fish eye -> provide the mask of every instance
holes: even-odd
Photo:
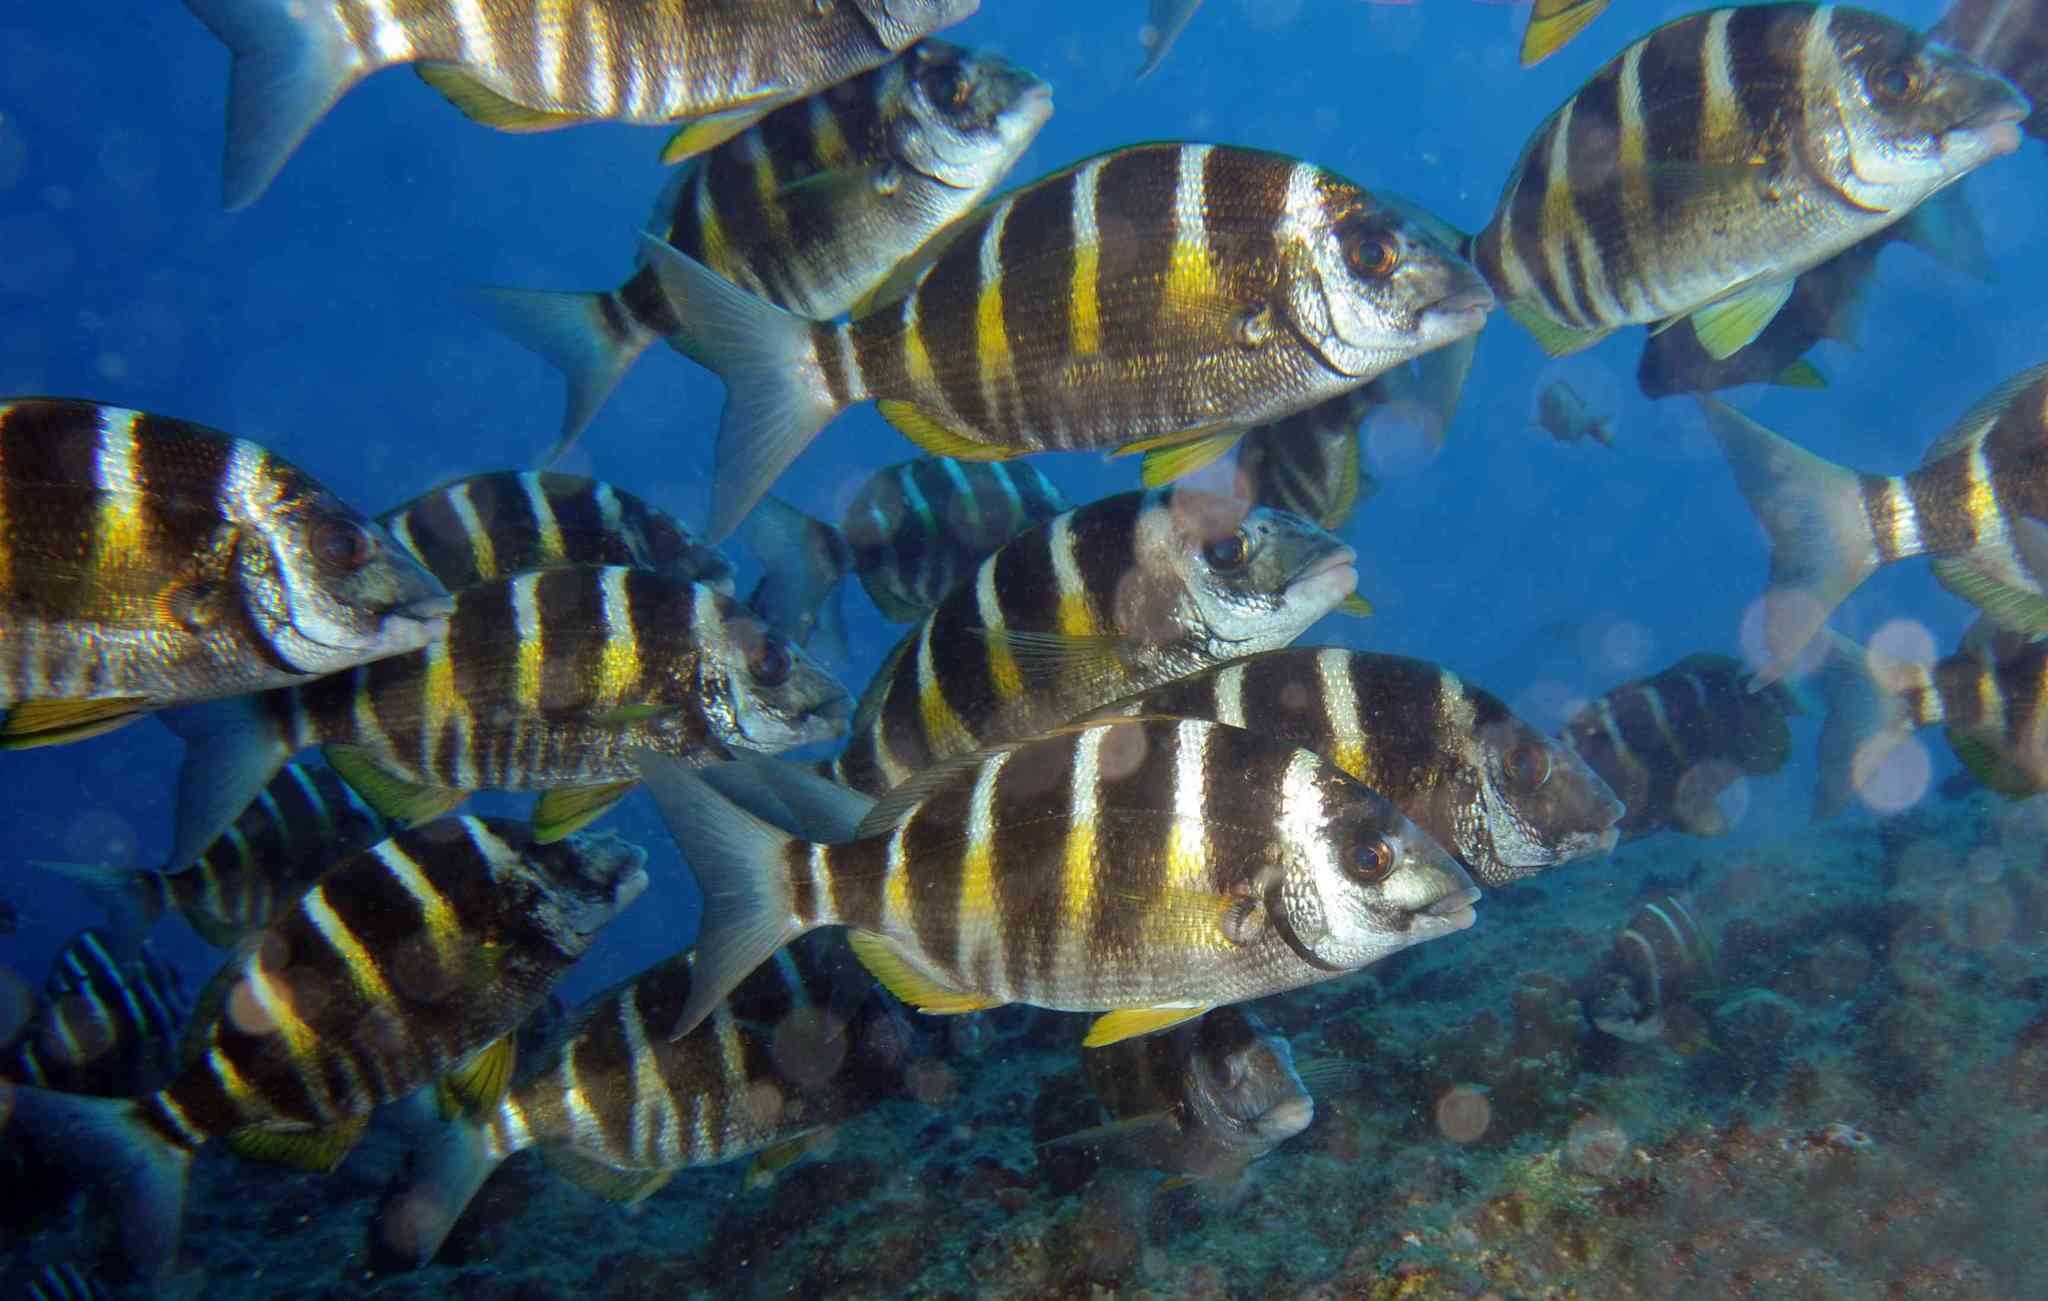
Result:
[[[1368,833],[1352,846],[1348,867],[1351,875],[1362,884],[1373,884],[1382,880],[1391,872],[1396,857],[1394,847],[1386,837]]]
[[[1250,553],[1250,545],[1244,529],[1240,529],[1231,534],[1207,543],[1202,550],[1203,560],[1214,570],[1227,573],[1242,569],[1248,561]]]
[[[793,659],[787,646],[780,637],[763,637],[749,655],[749,673],[759,685],[771,688],[780,686],[788,680],[793,667]]]
[[[1551,758],[1547,747],[1532,743],[1516,747],[1507,756],[1506,771],[1511,788],[1517,793],[1525,794],[1540,788],[1551,775]]]
[[[1901,104],[1916,98],[1922,87],[1922,75],[1918,60],[1909,58],[1894,58],[1879,62],[1869,72],[1866,81],[1873,97],[1882,104]]]
[[[1384,279],[1400,265],[1400,249],[1391,235],[1369,231],[1357,233],[1344,241],[1344,255],[1347,266],[1357,276],[1367,279]]]
[[[972,97],[973,83],[956,62],[934,64],[925,71],[924,80],[927,93],[934,103],[940,107],[955,110],[963,109]]]
[[[310,541],[311,551],[316,560],[324,566],[350,572],[360,570],[376,556],[378,549],[376,539],[358,525],[345,521],[330,521],[318,527]]]

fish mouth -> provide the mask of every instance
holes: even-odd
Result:
[[[1497,304],[1496,296],[1483,281],[1473,276],[1424,308],[1423,315],[1430,324],[1455,329],[1461,334],[1474,332],[1482,326],[1487,316]]]
[[[1335,550],[1327,552],[1308,562],[1287,584],[1291,593],[1305,584],[1325,577],[1336,578],[1339,570],[1348,570],[1350,579],[1348,590],[1355,590],[1357,578],[1356,565],[1357,553],[1346,545]]]
[[[2031,105],[2023,100],[2016,102],[2008,99],[1988,107],[1965,119],[1942,135],[1944,153],[1958,146],[1980,148],[1993,158],[2017,151],[2021,141],[2021,125],[2031,113]]]
[[[1454,892],[1422,909],[1422,914],[1444,923],[1452,930],[1461,930],[1471,927],[1476,921],[1475,906],[1482,896],[1478,888],[1469,886]]]
[[[394,622],[400,625],[417,625],[417,633],[408,631],[404,640],[411,641],[417,636],[416,645],[430,645],[445,639],[456,604],[454,597],[443,594],[419,599],[394,608],[386,614],[387,627]]]
[[[1260,1117],[1257,1128],[1262,1137],[1283,1140],[1303,1132],[1314,1119],[1314,1103],[1311,1097],[1295,1097],[1278,1103]]]

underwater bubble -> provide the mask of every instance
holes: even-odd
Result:
[[[1932,666],[1939,656],[1934,634],[1922,623],[1911,619],[1893,619],[1882,625],[1868,640],[1867,649],[1873,653],[1925,666]]]
[[[988,1047],[995,1037],[994,1031],[987,1018],[973,1014],[950,1017],[947,1026],[947,1036],[949,1047],[955,1054],[963,1056],[975,1056]]]
[[[1682,809],[1710,805],[1720,811],[1731,829],[1740,824],[1751,806],[1750,783],[1738,767],[1723,760],[1711,759],[1689,767],[1681,774],[1676,786],[1676,806]]]
[[[1817,603],[1803,593],[1788,589],[1775,589],[1746,607],[1740,624],[1739,639],[1746,665],[1754,671],[1775,659],[1765,635],[1766,621],[1782,625],[1795,622],[1795,617],[1818,612]],[[1819,665],[1827,650],[1827,638],[1818,636],[1810,639],[1793,660],[1785,676],[1796,677],[1809,673]]]
[[[1582,691],[1563,682],[1554,680],[1539,680],[1517,696],[1513,704],[1514,711],[1534,728],[1547,734],[1554,734],[1591,702]]]
[[[1129,777],[1143,765],[1150,744],[1143,727],[1129,726],[1108,729],[1098,751],[1098,767],[1103,781],[1115,781]]]
[[[62,839],[63,857],[77,862],[125,865],[137,863],[139,856],[139,836],[132,822],[122,814],[107,807],[87,810],[69,820]]]
[[[1916,738],[1909,738],[1871,762],[1871,758],[1892,745],[1889,737],[1878,737],[1859,748],[1852,765],[1857,795],[1869,809],[1881,815],[1900,812],[1918,802],[1931,787],[1933,767],[1931,754]]]
[[[95,370],[102,378],[116,381],[125,379],[129,372],[128,362],[123,355],[113,352],[103,352],[95,359]]]
[[[1379,479],[1389,479],[1408,476],[1426,468],[1436,459],[1442,447],[1442,439],[1432,434],[1429,420],[1419,405],[1408,401],[1396,401],[1376,409],[1368,415],[1364,428],[1364,447],[1370,470]]]
[[[1483,1136],[1491,1122],[1491,1104],[1484,1087],[1469,1085],[1455,1085],[1439,1097],[1435,1106],[1435,1121],[1440,1133],[1456,1143],[1471,1143]]]
[[[848,1049],[848,1037],[844,1022],[821,1009],[805,1007],[794,1009],[774,1026],[771,1042],[771,1054],[782,1076],[803,1087],[812,1087],[828,1081],[843,1065]]]
[[[785,1110],[786,1102],[784,1093],[780,1086],[771,1080],[762,1079],[751,1082],[746,1089],[745,1103],[748,1113],[757,1125],[764,1128],[778,1124]]]
[[[1645,626],[1627,620],[1617,620],[1601,637],[1601,657],[1604,663],[1617,674],[1636,674],[1647,664],[1655,648],[1655,638]]]
[[[229,995],[225,1012],[226,1020],[239,1032],[252,1036],[274,1033],[279,1027],[253,977],[243,979],[234,983]]]
[[[1612,1171],[1629,1151],[1629,1138],[1622,1126],[1612,1118],[1595,1114],[1582,1117],[1572,1125],[1567,1138],[1566,1156],[1571,1165],[1588,1174],[1603,1175]]]

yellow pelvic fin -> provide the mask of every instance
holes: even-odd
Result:
[[[1532,67],[1551,56],[1573,39],[1608,7],[1610,0],[1536,0],[1521,43],[1520,62],[1523,68]]]
[[[620,781],[589,786],[553,788],[541,792],[531,813],[535,842],[543,844],[559,841],[607,813],[639,784],[635,781]]]
[[[991,445],[977,440],[969,433],[948,428],[915,403],[898,399],[883,399],[876,404],[882,417],[921,449],[933,455],[967,461],[997,461],[1011,459],[1020,454],[1020,449]]]
[[[636,1203],[660,1189],[674,1177],[675,1169],[643,1169],[612,1166],[565,1145],[549,1144],[539,1148],[544,1162],[558,1175],[595,1196],[606,1200],[628,1204]]]
[[[1703,350],[1715,361],[1724,360],[1755,340],[1782,308],[1792,293],[1795,280],[1787,278],[1753,286],[1692,313],[1691,319],[1695,334]]]
[[[1368,617],[1374,614],[1374,607],[1368,599],[1354,593],[1341,600],[1335,608],[1338,613],[1356,617]]]
[[[484,1114],[496,1108],[506,1094],[517,1057],[513,1038],[509,1035],[491,1043],[475,1053],[465,1062],[442,1078],[436,1091],[444,1119],[451,1119],[458,1113]]]
[[[473,120],[499,130],[514,133],[530,133],[554,130],[593,120],[590,116],[537,110],[517,103],[488,88],[462,67],[445,63],[421,62],[414,65],[417,75]]]
[[[817,1144],[824,1131],[815,1130],[765,1148],[755,1155],[743,1177],[743,1186],[748,1192],[770,1185],[778,1173],[797,1162]]]
[[[1206,1006],[1192,1008],[1178,1007],[1121,1009],[1105,1013],[1094,1021],[1083,1041],[1083,1047],[1101,1047],[1134,1037],[1151,1034],[1203,1015],[1211,1009]]]
[[[77,700],[25,700],[0,709],[0,750],[24,749],[79,741],[110,732],[137,720],[146,710],[146,697],[132,696]]]
[[[849,932],[849,941],[857,957],[886,989],[899,999],[923,1012],[934,1014],[962,1014],[1001,1005],[1001,1000],[978,993],[948,989],[913,967],[892,942],[872,932],[854,930]]]
[[[1775,386],[1800,389],[1826,389],[1829,383],[1823,373],[1809,360],[1801,359],[1789,364],[1778,372],[1770,381]]]
[[[1931,566],[1938,581],[1954,594],[1976,605],[1998,626],[2033,638],[2048,633],[2048,597],[2005,582],[1970,562],[1967,557],[1936,557]]]
[[[1158,440],[1148,440],[1152,445],[1144,448],[1141,466],[1141,482],[1146,487],[1159,487],[1195,472],[1214,462],[1233,448],[1247,430],[1242,426],[1232,426],[1193,437],[1177,436],[1180,441],[1162,445]],[[1118,449],[1117,456],[1139,449],[1139,445]]]
[[[771,111],[766,107],[745,107],[712,114],[691,121],[679,128],[664,145],[660,158],[664,164],[673,165],[714,149],[752,127]]]
[[[329,765],[375,810],[385,817],[411,826],[449,813],[467,798],[467,791],[421,785],[390,773],[367,748],[347,743],[330,743],[322,748]]]
[[[317,1173],[329,1173],[340,1165],[360,1137],[367,1123],[368,1116],[359,1116],[322,1129],[282,1130],[254,1126],[235,1131],[226,1140],[229,1148],[244,1159]]]
[[[1546,354],[1554,357],[1568,355],[1589,347],[1603,339],[1609,330],[1579,330],[1557,322],[1533,306],[1517,302],[1503,304],[1508,314],[1529,331]]]

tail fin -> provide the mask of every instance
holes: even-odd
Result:
[[[92,1186],[111,1201],[124,1255],[142,1276],[161,1278],[175,1261],[181,1228],[191,1153],[171,1145],[143,1120],[137,1100],[100,1098],[19,1086],[11,1090],[12,1107],[4,1122],[6,1139],[73,1186]]]
[[[839,530],[770,495],[764,497],[739,525],[739,535],[761,560],[766,574],[747,604],[778,631],[804,645],[817,633],[827,642],[840,641],[840,646],[820,645],[824,653],[845,658],[843,614],[837,607],[842,580],[852,567],[851,550]]]
[[[1523,68],[1532,67],[1548,58],[1573,39],[1608,7],[1610,0],[1536,0],[1521,43],[1520,62]]]
[[[564,292],[488,287],[479,290],[481,302],[497,329],[550,362],[567,380],[567,397],[560,437],[545,459],[548,464],[563,456],[601,408],[625,373],[659,334],[643,327],[617,293]]]
[[[811,348],[814,323],[754,296],[650,235],[643,236],[646,265],[652,267],[683,328],[676,337],[678,346],[726,381],[727,396],[717,443],[712,513],[704,541],[714,545],[729,536],[776,480],[841,408],[827,389]]]
[[[421,1268],[435,1257],[480,1188],[506,1157],[492,1145],[485,1118],[462,1114],[443,1121],[429,1090],[421,1090],[396,1106],[401,1112],[400,1127],[412,1147],[405,1172],[386,1193],[371,1228],[373,1251],[405,1268]]]
[[[1878,559],[1864,505],[1859,474],[1813,455],[1716,400],[1702,396],[1700,404],[1745,497],[1769,537],[1771,552],[1769,588],[1764,597],[1764,647],[1770,659],[1755,675],[1765,685],[1784,677],[1835,608],[1877,568]]]
[[[702,909],[689,998],[676,1024],[666,1031],[671,1041],[688,1034],[759,965],[811,927],[796,918],[785,854],[797,841],[728,801],[682,761],[639,751],[634,759],[674,840],[696,878],[702,894]]]
[[[111,865],[37,860],[31,860],[29,865],[74,880],[107,910],[111,931],[123,942],[138,939],[160,919],[166,907],[167,893],[163,874],[147,869],[136,869]]]
[[[307,5],[291,0],[186,0],[188,6],[229,49],[232,54],[222,201],[229,210],[243,208],[259,197],[312,127],[355,82],[374,69],[354,46],[333,5]]]
[[[277,725],[263,712],[257,696],[243,696],[159,713],[158,717],[186,743],[180,770],[173,853],[165,870],[176,871],[192,864],[255,801],[290,757],[290,747]]]
[[[1151,30],[1145,59],[1137,74],[1138,79],[1146,77],[1161,64],[1174,43],[1201,4],[1201,0],[1150,0],[1148,16]]]
[[[807,766],[772,756],[740,753],[732,761],[704,766],[695,774],[735,804],[766,823],[771,823],[805,840],[823,843],[839,843],[856,838],[858,827],[876,802],[875,798],[827,778]]]
[[[1914,701],[1927,700],[1922,709],[1934,707],[1932,678],[1926,667],[1871,652],[1831,630],[1822,631],[1823,654],[1817,671],[1824,702],[1824,716],[1818,742],[1819,778],[1813,816],[1817,822],[1840,813],[1889,754],[1923,723],[1940,720],[1921,716]]]

